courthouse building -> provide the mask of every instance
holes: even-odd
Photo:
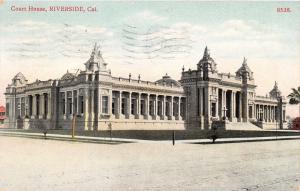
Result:
[[[136,129],[155,129],[159,130],[166,129],[210,129],[215,122],[222,121],[226,124],[241,124],[256,125],[262,128],[275,128],[275,124],[285,120],[285,107],[286,103],[279,90],[276,82],[267,96],[258,96],[255,92],[254,76],[247,64],[245,57],[241,66],[234,74],[217,72],[217,63],[212,59],[207,48],[205,48],[204,54],[194,70],[182,68],[181,79],[177,81],[166,74],[155,82],[146,81],[139,79],[133,79],[130,74],[126,78],[112,76],[107,64],[102,57],[99,49],[96,44],[88,60],[85,64],[85,68],[77,73],[66,72],[61,78],[50,80],[29,82],[23,74],[19,73],[12,79],[12,83],[6,87],[6,99],[7,117],[6,121],[11,128],[36,128],[65,129],[71,128],[72,121],[75,120],[76,130],[105,130],[109,128],[121,130]]]

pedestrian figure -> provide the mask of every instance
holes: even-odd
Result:
[[[212,128],[213,132],[211,136],[213,143],[215,143],[215,141],[218,137],[217,132],[217,127],[214,127]]]
[[[45,139],[46,139],[47,129],[47,128],[46,126],[43,130],[44,138]]]
[[[173,130],[172,138],[173,142],[173,147],[175,144],[175,131]]]

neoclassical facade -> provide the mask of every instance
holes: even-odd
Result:
[[[84,63],[85,69],[76,73],[67,72],[60,79],[41,81],[29,82],[22,73],[18,73],[12,80],[12,82],[6,89],[7,122],[11,128],[32,128],[69,129],[74,123],[77,130],[105,130],[109,128],[121,130],[136,129],[167,130],[182,129],[210,129],[215,121],[224,121],[228,124],[233,123],[252,123],[264,128],[285,121],[285,107],[286,103],[280,92],[276,83],[268,96],[257,96],[255,92],[256,86],[254,82],[253,73],[248,66],[246,58],[234,75],[227,73],[219,73],[215,62],[211,57],[206,47],[203,57],[197,65],[197,69],[193,70],[182,69],[181,78],[178,82],[167,75],[154,82],[144,81],[140,79],[132,79],[130,73],[127,78],[113,77],[96,44],[88,61]]]

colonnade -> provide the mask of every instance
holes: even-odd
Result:
[[[146,93],[137,92],[121,91],[117,91],[113,90],[112,93],[111,107],[108,107],[108,113],[112,115],[113,118],[118,119],[138,119],[161,120],[180,120],[185,119],[186,105],[185,97],[177,96],[166,95]],[[103,104],[107,102],[102,102],[102,112],[105,107]]]
[[[16,102],[17,106],[16,111],[17,116],[23,118],[27,116],[33,119],[50,119],[51,117],[51,94],[49,93],[38,93],[40,94],[36,94],[28,95],[25,97],[16,98]]]
[[[208,92],[204,92],[206,88],[199,88],[198,107],[199,107],[198,114],[201,116],[210,115],[208,116],[215,117],[221,119],[225,117],[227,119],[232,122],[241,121],[242,121],[242,109],[243,105],[242,94],[240,91],[236,91],[227,89],[223,89],[214,87],[210,88],[209,88]],[[252,111],[253,113],[251,114],[247,113],[248,117],[254,116],[254,111]],[[247,103],[246,107],[253,107],[253,105]],[[206,101],[210,102],[209,103],[206,107],[205,101]],[[210,96],[206,98],[205,94],[209,95]],[[206,115],[206,112],[210,112],[208,113]]]
[[[134,119],[157,120],[181,120],[185,119],[186,107],[186,102],[185,97],[146,93],[126,91],[109,90],[109,92],[104,94],[97,89],[78,89],[80,90],[64,91],[60,92],[60,110],[60,116],[64,118],[69,118],[75,113],[80,115],[89,114],[89,117],[93,117],[97,113],[100,117],[115,119]]]
[[[277,105],[267,105],[257,104],[255,105],[256,115],[256,119],[265,122],[274,122],[279,121],[279,113]]]

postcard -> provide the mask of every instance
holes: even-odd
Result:
[[[0,0],[0,170],[0,190],[223,190],[300,190],[300,41],[300,4],[296,1],[54,1],[47,0],[30,1]]]

